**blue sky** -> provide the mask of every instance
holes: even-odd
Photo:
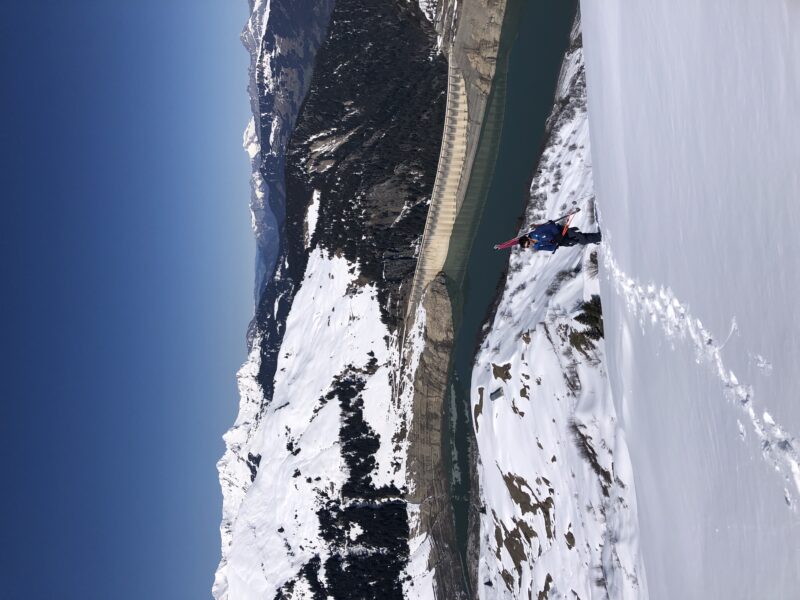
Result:
[[[3,125],[2,142],[2,260],[2,375],[0,381],[3,541],[0,545],[1,596],[5,598],[208,598],[219,551],[220,494],[214,464],[224,450],[220,436],[234,420],[238,399],[234,374],[245,357],[245,329],[252,312],[254,246],[249,224],[249,167],[240,139],[250,113],[246,91],[248,58],[238,39],[248,11],[246,0],[58,1],[3,2],[0,11]]]

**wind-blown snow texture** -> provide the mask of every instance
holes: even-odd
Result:
[[[560,249],[554,254],[513,249],[504,290],[475,362],[471,386],[473,421],[478,445],[481,512],[477,595],[482,598],[638,598],[647,595],[638,549],[636,497],[624,433],[620,430],[607,382],[597,267],[597,244]],[[577,24],[557,90],[556,106],[548,124],[549,139],[532,184],[525,224],[554,218],[576,205],[582,209],[572,224],[584,231],[596,231],[582,52]]]
[[[796,250],[800,219],[800,117],[800,5],[793,1],[653,0],[638,2],[582,0],[582,8],[596,192],[605,236],[601,277],[612,390],[631,453],[640,515],[640,540],[651,597],[787,598],[797,596],[800,568],[798,467],[800,330],[800,267]]]

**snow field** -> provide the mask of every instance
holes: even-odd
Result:
[[[608,370],[615,403],[626,433],[636,480],[640,519],[640,541],[652,597],[795,598],[800,560],[796,436],[800,431],[800,370],[800,312],[796,308],[800,287],[796,232],[800,226],[800,121],[797,110],[800,105],[800,5],[793,1],[651,0],[636,2],[581,0],[595,181],[605,245],[600,279],[607,326]]]

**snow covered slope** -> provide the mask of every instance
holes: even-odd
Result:
[[[620,429],[607,382],[598,277],[598,244],[560,249],[554,254],[513,249],[504,290],[477,357],[472,377],[471,400],[479,460],[478,469],[481,514],[477,596],[483,598],[637,598],[646,595],[646,585],[638,551],[636,523],[636,498],[625,439]],[[549,139],[532,184],[526,224],[554,218],[575,206],[582,208],[572,224],[584,231],[596,231],[582,52],[577,24],[559,82],[556,106],[548,124]]]
[[[795,598],[800,588],[800,472],[798,468],[800,329],[800,254],[796,251],[800,217],[800,4],[790,0],[650,0],[638,2],[582,0],[594,173],[598,205],[605,236],[601,277],[612,392],[628,440],[635,477],[641,527],[640,540],[652,598]]]
[[[391,594],[396,577],[406,565],[408,528],[405,505],[398,489],[404,485],[404,445],[395,439],[403,424],[404,405],[392,403],[391,376],[397,365],[396,343],[381,320],[376,288],[359,282],[359,267],[318,248],[311,253],[306,272],[288,317],[275,380],[275,399],[262,414],[256,436],[246,444],[253,467],[253,483],[241,503],[231,531],[232,542],[227,554],[227,598],[238,599],[273,597],[314,597],[323,590],[339,598],[368,581],[348,575],[348,569],[358,570],[360,565],[382,563],[385,577],[370,584]]]

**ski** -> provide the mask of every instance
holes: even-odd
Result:
[[[562,230],[562,237],[565,236],[571,223],[575,213],[571,213],[568,217],[566,222]]]

